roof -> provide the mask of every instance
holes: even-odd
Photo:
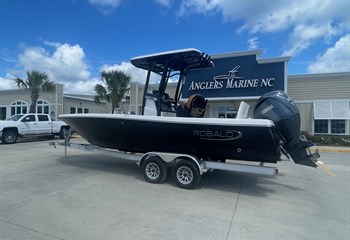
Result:
[[[171,51],[163,52],[135,57],[131,59],[131,63],[136,67],[154,72],[159,73],[163,72],[169,68],[176,71],[185,69],[186,68],[191,69],[195,68],[199,68],[212,67],[213,63],[211,62],[211,58],[206,54],[196,49],[192,48],[183,49]]]
[[[76,99],[88,101],[94,101],[94,95],[87,95],[71,94],[64,94],[63,96],[66,98]]]

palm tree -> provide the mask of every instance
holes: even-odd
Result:
[[[131,76],[127,74],[122,71],[116,70],[110,71],[102,71],[101,76],[102,84],[95,84],[95,90],[97,94],[95,97],[95,101],[99,103],[99,102],[103,101],[112,102],[112,114],[115,108],[119,108],[119,104],[124,97],[126,93],[129,89],[129,84],[131,80]]]
[[[36,111],[36,104],[38,99],[40,95],[39,94],[41,90],[44,92],[53,92],[55,89],[55,83],[49,79],[48,75],[44,72],[32,71],[31,72],[27,71],[27,80],[24,80],[20,78],[16,78],[15,81],[18,87],[21,88],[25,89],[29,89],[31,93],[30,97],[32,102],[31,103],[29,113],[35,113]]]

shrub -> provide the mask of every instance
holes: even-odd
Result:
[[[342,144],[350,146],[350,136],[346,136],[341,139],[342,143]]]
[[[317,145],[319,144],[322,145],[329,145],[346,146],[350,146],[350,137],[349,135],[345,136],[341,135],[312,135],[306,131],[301,133],[309,140],[313,142]]]

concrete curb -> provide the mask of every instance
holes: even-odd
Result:
[[[314,151],[317,149],[319,149],[320,152],[349,152],[350,154],[350,147],[345,147],[329,146],[315,146],[311,147],[311,150]]]

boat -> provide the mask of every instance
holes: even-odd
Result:
[[[213,67],[210,56],[196,49],[190,48],[153,54],[132,58],[131,64],[148,72],[144,91],[141,115],[123,114],[68,114],[60,115],[59,118],[67,123],[88,142],[99,147],[114,149],[125,152],[140,153],[156,152],[165,153],[187,154],[203,160],[224,162],[228,159],[253,162],[268,163],[276,163],[281,160],[282,154],[293,159],[295,163],[312,167],[317,167],[316,162],[319,156],[318,152],[312,154],[309,149],[313,144],[300,134],[300,114],[293,100],[281,91],[276,91],[266,94],[259,99],[254,109],[253,118],[238,117],[234,119],[210,118],[203,118],[207,102],[204,97],[198,94],[191,96],[185,102],[181,98],[182,88],[188,72],[194,69]],[[166,92],[167,82],[176,77],[178,78],[175,96],[171,97]],[[148,88],[152,73],[160,76],[159,89],[150,91]],[[237,114],[246,112],[246,105],[241,104]]]

